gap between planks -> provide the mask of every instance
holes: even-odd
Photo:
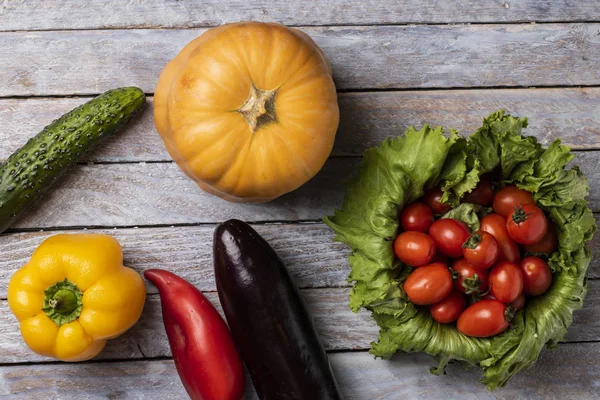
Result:
[[[286,27],[299,29],[306,28],[338,28],[351,27],[362,28],[385,27],[409,27],[428,26],[435,27],[458,26],[515,25],[539,25],[562,24],[589,24],[600,23],[600,18],[598,19],[584,19],[536,21],[528,20],[501,21],[479,22],[475,21],[453,22],[402,22],[394,23],[390,22],[382,23],[332,23],[312,24],[308,23],[294,24],[285,24]],[[68,32],[91,31],[119,31],[148,30],[159,30],[163,31],[189,29],[208,29],[218,27],[228,23],[220,24],[210,24],[186,25],[173,27],[144,25],[125,27],[108,27],[80,28],[36,29],[27,29],[5,30],[0,29],[0,33],[29,33],[33,34],[43,32]]]
[[[459,86],[437,87],[425,87],[405,88],[401,87],[379,88],[375,87],[371,88],[359,88],[339,89],[335,90],[338,94],[367,93],[408,92],[456,91],[494,90],[511,89],[516,90],[571,89],[600,88],[600,84],[575,84],[571,85],[555,85],[545,86],[541,85],[527,86],[485,86],[463,87]],[[50,94],[30,95],[12,95],[4,96],[0,95],[0,99],[19,99],[23,100],[32,99],[79,99],[77,98],[88,99],[93,98],[101,94],[101,92],[92,92],[88,93],[57,94],[55,95]],[[155,92],[147,91],[143,93],[148,97],[154,97]]]
[[[528,85],[483,86],[461,87],[462,86],[418,87],[392,87],[380,88],[374,87],[339,89],[336,90],[337,94],[370,93],[409,92],[461,91],[492,90],[501,90],[505,89],[518,90],[533,90],[556,89],[575,89],[600,88],[600,84],[586,84],[558,85],[555,84],[551,85],[536,85],[532,86]],[[0,94],[0,100],[20,100],[37,99],[41,100],[48,99],[91,99],[102,94],[104,92],[90,92],[88,93],[57,94],[55,95],[44,94],[20,95],[4,95]],[[155,93],[151,91],[145,91],[144,94],[148,97],[154,97]]]

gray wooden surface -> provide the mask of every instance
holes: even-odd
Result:
[[[210,26],[243,20],[276,21],[289,25],[361,25],[421,23],[518,22],[587,21],[598,21],[600,17],[600,5],[593,1],[567,0],[491,0],[487,1],[435,0],[394,0],[378,1],[348,0],[341,2],[337,0],[317,0],[305,2],[301,8],[297,3],[283,0],[266,1],[262,0],[207,0],[200,2],[192,0],[147,0],[143,1],[97,0],[86,1],[10,0],[2,4],[3,20],[0,30],[38,30],[136,28],[184,28]]]
[[[600,80],[600,69],[596,67],[600,54],[600,23],[551,23],[547,24],[521,24],[370,26],[312,27],[300,28],[313,37],[330,59],[337,88],[341,90],[431,88],[495,87],[594,85]],[[24,32],[20,31],[1,33],[0,54],[10,54],[0,58],[0,97],[15,96],[93,94],[115,87],[135,84],[148,93],[153,93],[161,69],[188,43],[206,29],[145,30],[101,30]]]
[[[193,282],[218,305],[212,271],[211,240],[215,223],[234,217],[252,222],[287,263],[308,304],[346,399],[599,399],[600,372],[600,258],[595,257],[589,271],[589,294],[565,340],[556,349],[543,351],[537,365],[512,379],[506,388],[491,393],[477,381],[480,372],[450,365],[447,376],[434,377],[427,370],[436,362],[423,354],[400,354],[390,361],[374,360],[366,351],[378,332],[368,313],[353,314],[348,308],[348,249],[332,241],[332,234],[319,220],[340,204],[344,193],[341,184],[359,163],[362,152],[412,125],[427,123],[457,128],[464,134],[472,133],[483,116],[499,108],[530,117],[530,133],[546,144],[557,138],[578,151],[575,161],[590,178],[590,208],[600,213],[600,3],[594,0],[389,1],[319,0],[306,2],[251,0],[178,0],[108,1],[8,0],[0,3],[0,160],[4,160],[25,141],[58,116],[99,93],[116,86],[139,85],[149,96],[149,105],[136,121],[74,168],[38,206],[0,239],[0,397],[23,399],[186,399],[185,393],[177,377],[163,329],[156,289],[148,285],[148,300],[141,321],[122,337],[112,341],[97,360],[78,364],[61,363],[35,355],[25,347],[6,301],[7,280],[44,238],[59,232],[102,232],[115,236],[123,245],[126,264],[138,270],[166,268]],[[170,160],[152,123],[152,96],[160,69],[190,40],[212,26],[240,20],[275,21],[298,27],[313,36],[332,61],[341,110],[341,123],[332,157],[318,176],[297,191],[266,205],[231,204],[201,192]],[[600,236],[589,244],[596,255],[600,250]],[[256,398],[249,384],[247,399]]]

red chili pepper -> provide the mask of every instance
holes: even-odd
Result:
[[[176,275],[165,270],[154,269],[145,271],[144,276],[156,286],[160,292],[163,318],[167,334],[177,370],[183,384],[192,400],[241,400],[244,395],[244,370],[227,326],[222,318],[213,306],[197,288]]]

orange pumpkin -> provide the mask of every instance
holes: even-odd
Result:
[[[155,93],[155,124],[170,154],[184,172],[206,191],[231,201],[248,202],[262,202],[271,200],[304,184],[320,170],[331,152],[339,121],[339,110],[331,68],[324,54],[308,35],[298,30],[271,23],[245,22],[225,25],[207,31],[188,45],[162,70]]]

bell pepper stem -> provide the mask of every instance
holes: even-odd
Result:
[[[44,304],[42,309],[45,313],[54,323],[60,327],[64,324],[72,322],[78,318],[81,314],[83,293],[74,283],[66,279],[52,285],[45,290]]]

